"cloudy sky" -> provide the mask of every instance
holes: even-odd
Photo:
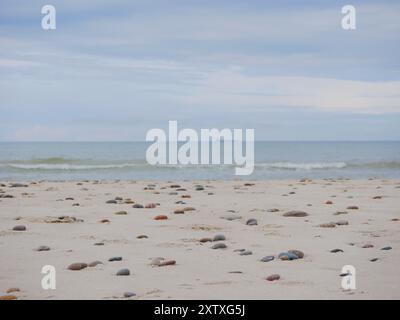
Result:
[[[169,120],[177,120],[179,128],[255,128],[256,140],[400,140],[400,2],[379,0],[345,1],[190,0],[94,1],[68,0],[0,0],[0,141],[109,141],[144,140],[147,131],[152,128],[166,128]],[[44,31],[41,27],[41,7],[46,4],[53,4],[57,11],[57,30]],[[342,5],[353,4],[357,11],[357,30],[348,31],[341,29]]]

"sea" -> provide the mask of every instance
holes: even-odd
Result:
[[[314,179],[335,178],[365,179],[372,178],[400,179],[400,141],[371,142],[275,142],[257,141],[254,146],[254,156],[255,162],[253,174],[246,176],[235,176],[235,163],[231,165],[184,165],[180,164],[172,165],[150,165],[146,160],[146,151],[151,143],[145,142],[0,142],[0,181],[22,181],[45,180],[55,181],[82,180],[230,180],[238,179],[249,180],[299,179],[306,178]]]

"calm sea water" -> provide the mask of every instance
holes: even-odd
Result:
[[[35,180],[39,179],[54,180],[105,179],[137,180],[142,179],[175,180],[198,179],[234,179],[239,177],[234,175],[234,165],[223,165],[193,166],[176,165],[150,166],[145,159],[146,151],[149,144],[144,142],[83,142],[77,143],[61,142],[53,143],[0,143],[0,180]],[[368,178],[372,177],[393,178],[400,178],[400,142],[255,142],[255,166],[254,173],[250,176],[243,176],[242,179],[262,179],[315,178]]]

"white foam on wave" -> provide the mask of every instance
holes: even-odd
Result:
[[[256,167],[275,169],[298,170],[305,170],[326,169],[340,169],[344,168],[348,165],[347,164],[343,162],[324,162],[306,163],[302,163],[282,162],[276,162],[272,163],[269,163],[257,164]]]

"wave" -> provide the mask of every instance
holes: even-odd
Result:
[[[27,171],[83,171],[106,170],[139,170],[192,169],[222,169],[236,167],[236,164],[224,165],[225,164],[217,165],[185,165],[181,164],[171,165],[167,164],[163,165],[151,165],[143,160],[133,162],[115,163],[85,160],[57,158],[47,158],[45,159],[38,159],[22,161],[14,161],[0,163],[0,167],[10,170]],[[374,169],[400,169],[400,161],[390,161],[388,162],[368,162],[364,163],[352,162],[275,162],[255,163],[255,168],[262,170],[304,171],[321,170],[330,170],[353,169],[357,170]]]
[[[322,163],[318,162],[312,163],[303,163],[281,162],[275,162],[273,163],[268,163],[256,164],[256,167],[267,168],[272,169],[295,170],[303,170],[326,169],[341,169],[346,167],[348,165],[344,162],[340,162]]]

